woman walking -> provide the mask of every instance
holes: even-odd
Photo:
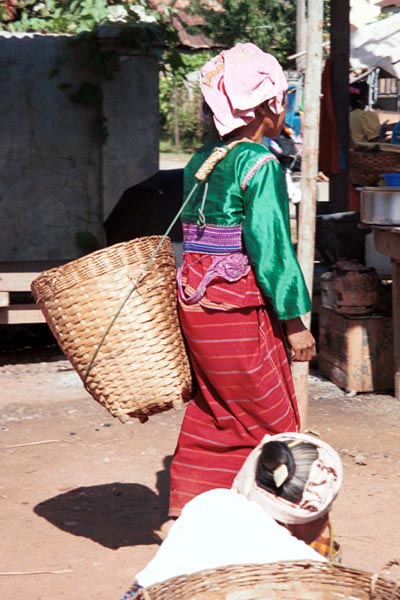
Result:
[[[284,124],[287,83],[281,67],[274,57],[249,42],[223,52],[206,64],[201,71],[201,86],[205,112],[210,114],[218,134],[216,140],[207,144],[194,155],[184,172],[185,197],[191,194],[182,214],[184,236],[182,265],[178,272],[178,300],[181,323],[191,359],[197,386],[195,395],[187,407],[171,468],[170,517],[176,518],[186,503],[201,493],[214,488],[229,488],[249,453],[265,435],[299,430],[300,423],[288,358],[308,362],[315,354],[315,341],[299,317],[310,310],[311,303],[290,239],[288,200],[283,172],[273,154],[261,143],[263,137],[276,138]]]

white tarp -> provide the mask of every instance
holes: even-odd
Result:
[[[389,17],[378,20],[373,23],[366,25],[351,33],[350,46],[350,54],[351,64],[354,69],[362,66],[370,68],[380,67],[392,75],[400,79],[400,12]]]

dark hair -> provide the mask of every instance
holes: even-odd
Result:
[[[368,84],[364,81],[359,81],[351,84],[350,89],[350,106],[352,110],[358,108],[363,109],[367,106],[368,102],[369,92],[369,88]]]
[[[256,468],[256,483],[262,488],[272,493],[277,496],[294,503],[299,503],[302,497],[305,485],[307,481],[312,463],[318,458],[318,451],[315,446],[308,442],[302,442],[298,443],[291,448],[287,445],[292,441],[272,441],[266,443],[263,447]],[[280,465],[286,465],[288,474],[286,480],[278,487],[274,479],[274,472]]]
[[[359,109],[363,110],[366,106],[367,102],[364,98],[359,96],[355,94],[350,93],[350,104],[351,110]]]
[[[214,123],[213,112],[203,97],[202,96],[201,112],[203,132],[203,136],[204,140],[217,140],[221,138]]]

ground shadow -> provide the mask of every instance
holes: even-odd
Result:
[[[157,485],[158,495],[151,489],[141,484],[133,483],[114,483],[85,487],[79,487],[44,501],[34,507],[34,512],[62,530],[77,536],[86,537],[108,548],[115,549],[126,546],[160,544],[158,532],[167,515],[167,501],[169,485],[169,468],[171,457],[165,457],[164,462],[165,469],[157,473]]]
[[[38,324],[16,325],[0,325],[0,366],[26,363],[53,362],[63,360],[65,361],[65,357],[58,346],[56,341],[46,324],[40,323]]]
[[[163,469],[157,472],[156,489],[157,487],[159,501],[161,522],[164,523],[168,518],[168,504],[169,500],[170,480],[170,468],[173,456],[166,456],[163,461]]]

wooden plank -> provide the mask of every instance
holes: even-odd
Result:
[[[377,251],[396,260],[400,260],[400,228],[391,228],[386,230],[379,228],[374,228],[374,240],[375,246]]]
[[[4,292],[0,291],[0,307],[4,307],[9,305],[10,301],[10,295],[8,292]]]
[[[16,261],[14,262],[0,262],[0,292],[23,292],[30,291],[31,282],[44,271],[64,264],[67,261]]]
[[[16,304],[0,308],[0,324],[4,325],[7,324],[22,324],[45,323],[45,319],[40,309],[34,304]]]
[[[6,291],[13,292],[29,292],[30,290],[31,283],[39,273],[1,273],[0,271],[0,292]]]
[[[349,391],[363,392],[387,390],[393,388],[393,362],[392,319],[379,315],[352,316],[341,315],[330,309],[322,307],[320,311],[319,328],[319,348],[318,363],[320,373],[340,387]]]
[[[394,370],[394,381],[395,397],[400,400],[400,227],[392,227],[387,229],[379,228],[374,228],[374,242],[377,251],[392,258],[392,308],[393,330],[393,348]]]
[[[20,324],[45,323],[44,317],[41,311],[35,304],[32,295],[32,304],[10,304],[10,292],[31,292],[31,282],[44,271],[64,264],[68,261],[47,261],[16,261],[0,262],[0,324]]]

